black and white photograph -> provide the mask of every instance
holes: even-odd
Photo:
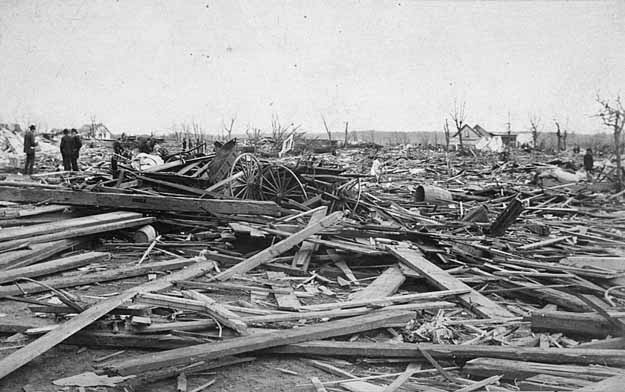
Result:
[[[625,0],[0,0],[0,392],[625,392],[625,114]]]

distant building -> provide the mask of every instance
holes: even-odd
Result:
[[[95,124],[86,124],[79,128],[78,131],[82,136],[95,139],[113,139],[113,134],[105,125],[101,123]]]
[[[478,124],[472,127],[465,123],[461,129],[452,136],[451,144],[455,146],[460,146],[460,134],[462,137],[462,142],[463,146],[474,146],[478,143],[480,139],[485,138],[489,138],[493,136],[493,134],[487,131]]]

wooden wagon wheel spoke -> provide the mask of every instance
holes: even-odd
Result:
[[[279,191],[275,184],[272,183],[268,181],[263,181],[261,185],[261,188],[266,189],[270,191],[274,192],[277,194]]]
[[[268,165],[262,170],[260,189],[262,200],[272,200],[280,203],[289,199],[297,201],[302,201],[307,200],[307,195],[304,187],[295,173],[285,166],[279,165]]]
[[[257,199],[259,195],[257,189],[260,182],[261,165],[257,158],[252,154],[244,153],[237,157],[231,166],[229,175],[232,176],[241,172],[243,173],[240,177],[235,180],[230,182],[228,187],[230,196],[235,198],[246,199]]]

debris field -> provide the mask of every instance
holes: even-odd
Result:
[[[615,192],[608,172],[593,181],[565,182],[558,174],[568,158],[518,151],[504,161],[494,154],[466,155],[435,150],[386,147],[382,149],[348,148],[331,153],[278,157],[247,154],[233,140],[205,153],[196,148],[171,155],[161,164],[135,167],[121,158],[117,173],[111,173],[106,146],[97,144],[84,150],[82,172],[62,172],[40,159],[37,173],[29,177],[5,174],[0,185],[0,391],[357,391],[618,391],[625,381],[625,223],[624,192]],[[369,172],[374,157],[383,163],[380,177]]]

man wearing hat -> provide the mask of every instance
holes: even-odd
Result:
[[[24,135],[24,151],[26,155],[24,174],[29,175],[33,174],[34,163],[35,159],[35,148],[37,144],[35,140],[35,130],[36,128],[34,124],[31,124],[27,130]]]
[[[76,129],[72,127],[71,131],[71,135],[73,142],[73,150],[71,156],[71,167],[73,171],[79,171],[78,161],[80,150],[82,146],[82,142],[80,137]]]
[[[60,147],[63,162],[64,170],[67,171],[72,171],[72,156],[74,152],[75,147],[74,145],[74,141],[73,137],[69,135],[69,131],[67,128],[63,130],[63,137],[61,138]]]

